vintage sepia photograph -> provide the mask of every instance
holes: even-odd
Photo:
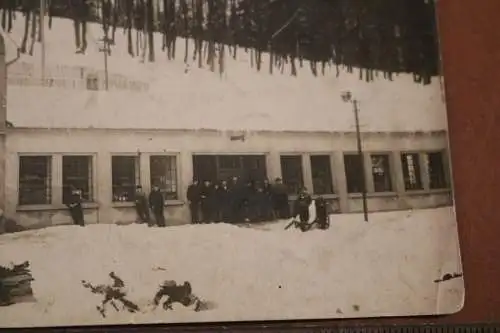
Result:
[[[436,315],[455,313],[462,308],[465,294],[455,211],[446,106],[434,0],[0,0],[0,321],[0,328],[132,324],[220,322]]]

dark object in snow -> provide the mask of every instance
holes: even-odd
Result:
[[[452,273],[447,273],[440,279],[434,280],[434,283],[438,283],[454,279],[458,278],[463,276],[463,273],[456,273],[450,274]]]
[[[2,209],[0,209],[0,234],[9,233],[14,233],[19,232],[27,230],[26,229],[20,225],[14,220],[5,216],[5,215]]]
[[[29,302],[35,301],[31,284],[34,280],[29,269],[29,262],[27,261],[18,265],[14,265],[11,269],[0,265],[0,306],[7,306],[18,303]]]
[[[118,301],[122,303],[124,309],[132,313],[137,312],[140,310],[137,305],[126,298],[126,293],[124,289],[125,285],[122,279],[117,276],[113,271],[109,275],[114,282],[110,285],[100,285],[94,286],[90,283],[84,280],[81,281],[84,287],[90,289],[92,293],[97,294],[103,295],[104,299],[101,304],[102,305],[96,307],[97,309],[103,317],[106,317],[106,306],[109,302],[116,311],[120,311],[115,301]]]
[[[201,301],[199,298],[192,293],[192,288],[190,283],[186,281],[181,285],[177,285],[176,281],[170,280],[166,280],[160,285],[159,289],[155,295],[153,300],[153,304],[156,308],[160,303],[161,299],[166,296],[168,298],[163,302],[162,306],[164,310],[172,310],[173,303],[179,303],[186,307],[195,305],[193,310],[197,312],[210,309],[211,307],[209,303]]]
[[[329,212],[330,214],[329,205],[323,197],[318,197],[314,202],[314,206],[316,215],[316,219],[312,222],[309,222],[302,219],[293,218],[289,224],[285,226],[285,230],[287,230],[293,226],[299,229],[304,232],[312,230],[314,226],[319,229],[324,230],[328,229],[330,225],[330,221]]]

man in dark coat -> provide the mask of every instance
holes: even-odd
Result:
[[[231,203],[230,190],[227,181],[223,180],[220,187],[218,191],[218,196],[217,194],[220,209],[221,213],[221,220],[224,222],[230,222],[231,216]]]
[[[208,223],[213,222],[213,197],[214,191],[213,193],[213,188],[210,181],[205,180],[201,188],[200,193],[201,202],[202,220],[203,223]]]
[[[263,218],[266,220],[272,220],[274,219],[273,214],[273,207],[272,198],[273,192],[272,187],[267,179],[266,178],[263,182],[263,188],[262,186],[264,197],[263,195],[262,210]]]
[[[209,206],[210,204],[211,213],[213,222],[221,222],[222,218],[221,216],[222,214],[221,207],[220,188],[220,184],[216,183],[214,183],[212,188],[212,192],[209,202],[210,200]]]
[[[136,188],[135,199],[135,206],[138,218],[141,223],[150,223],[150,218],[148,200],[145,193],[143,192],[142,188],[139,184]]]
[[[164,198],[162,194],[158,185],[154,185],[152,190],[149,196],[149,201],[150,207],[155,217],[156,225],[160,227],[164,227],[166,226],[164,214]]]
[[[82,200],[81,193],[82,192],[77,189],[73,188],[71,194],[69,201],[67,205],[70,211],[70,214],[75,225],[78,225],[83,227],[85,225],[82,204]]]
[[[196,224],[200,223],[200,199],[201,201],[200,194],[200,188],[198,180],[193,180],[193,183],[188,187],[187,192],[187,199],[189,203],[189,206],[191,218],[191,222],[192,224]]]
[[[275,212],[275,216],[279,219],[286,219],[290,217],[289,214],[290,209],[288,199],[288,195],[286,186],[282,182],[281,178],[276,178],[275,183],[272,188],[272,195],[273,207]]]
[[[235,176],[231,180],[229,185],[230,207],[230,222],[235,223],[239,222],[242,218],[243,204],[243,193],[244,187],[243,187],[239,178]]]

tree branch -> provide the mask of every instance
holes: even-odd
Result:
[[[297,16],[299,13],[299,9],[297,9],[291,17],[286,21],[284,25],[280,28],[271,36],[271,40],[272,40],[276,37],[285,29],[290,25]]]

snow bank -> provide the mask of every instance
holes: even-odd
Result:
[[[267,230],[244,228],[223,224],[213,225],[179,226],[162,229],[143,226],[91,225],[84,228],[67,226],[0,236],[0,264],[29,260],[35,280],[33,286],[38,302],[7,307],[0,310],[0,326],[90,325],[97,324],[284,319],[396,315],[433,314],[436,310],[438,286],[432,281],[442,275],[441,269],[445,261],[448,269],[461,271],[456,245],[456,225],[452,208],[372,214],[370,222],[365,223],[360,215],[334,215],[330,230],[303,233],[297,230],[283,230],[286,221],[270,224]],[[102,299],[80,286],[82,278],[93,283],[107,283],[110,270],[114,272],[124,280],[129,290],[129,299],[143,308],[153,297],[159,284],[164,280],[190,281],[197,295],[216,304],[215,310],[196,312],[189,308],[176,307],[173,312],[156,311],[133,314],[109,310],[109,318],[103,319],[95,308]]]
[[[362,131],[418,131],[446,129],[446,114],[441,95],[439,80],[435,79],[431,85],[424,86],[414,83],[411,75],[401,74],[391,82],[381,77],[370,83],[359,80],[357,71],[351,75],[343,71],[337,79],[334,68],[328,68],[325,76],[313,77],[306,61],[297,78],[289,76],[289,68],[281,75],[277,69],[273,75],[268,74],[267,56],[261,73],[249,66],[249,55],[239,49],[237,61],[226,55],[226,72],[221,77],[205,68],[199,69],[196,61],[192,61],[193,43],[189,43],[189,65],[184,64],[184,40],[177,41],[177,59],[169,62],[161,49],[161,35],[156,35],[156,62],[141,64],[138,59],[129,57],[126,48],[126,35],[119,29],[116,35],[116,45],[109,60],[109,72],[150,83],[150,91],[144,93],[125,91],[104,93],[55,88],[47,89],[10,85],[8,91],[8,120],[20,127],[173,129],[264,130],[345,131],[353,131],[353,115],[351,105],[341,101],[340,93],[349,89],[360,102]],[[52,30],[46,30],[46,54],[47,72],[56,65],[75,66],[87,66],[101,71],[104,67],[103,54],[98,51],[102,29],[96,23],[88,26],[88,50],[85,56],[75,54],[72,22],[64,19],[54,19]],[[8,60],[14,57],[16,47],[20,44],[24,28],[23,18],[17,18],[12,34],[6,39]],[[40,45],[36,43],[34,56],[23,55],[20,61],[41,67]]]

